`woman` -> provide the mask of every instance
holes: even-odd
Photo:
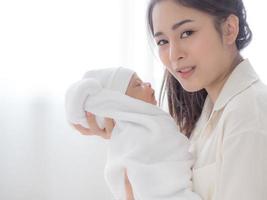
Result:
[[[205,200],[262,200],[267,199],[267,149],[267,124],[265,120],[267,116],[267,89],[259,79],[248,60],[243,59],[239,52],[250,42],[252,35],[246,20],[246,14],[242,0],[151,0],[148,9],[148,22],[150,32],[158,48],[159,57],[166,68],[165,81],[165,87],[167,94],[170,113],[183,133],[191,140],[191,152],[195,155],[196,159],[193,169],[193,190]],[[93,116],[89,114],[88,120],[91,130],[76,126],[79,131],[85,134],[99,133],[106,137],[112,126],[112,120],[107,120],[107,129],[101,130],[97,127]],[[126,176],[126,182],[129,199],[132,198],[130,183]]]

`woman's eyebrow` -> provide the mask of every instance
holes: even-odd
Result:
[[[171,29],[174,30],[175,30],[184,24],[193,22],[195,21],[190,19],[187,19],[180,21],[174,24]],[[158,37],[159,36],[164,34],[161,32],[156,32],[154,35],[154,37]]]
[[[183,24],[188,23],[194,22],[194,20],[188,19],[184,20],[181,21],[176,23],[172,26],[172,30],[174,30],[178,28],[183,25]]]

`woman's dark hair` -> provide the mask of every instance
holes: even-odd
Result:
[[[161,87],[160,96],[160,105],[164,96],[165,92],[167,92],[167,96],[169,111],[171,115],[175,120],[181,131],[188,137],[190,137],[191,133],[194,128],[197,121],[200,117],[207,94],[205,89],[195,92],[189,92],[185,91],[178,81],[166,70],[165,71],[163,82]],[[214,24],[217,31],[221,34],[221,23],[226,20],[228,16],[232,14],[237,16],[239,19],[239,32],[236,41],[237,50],[241,50],[247,46],[250,42],[252,38],[252,33],[247,23],[246,18],[246,11],[243,4],[242,0],[171,0],[177,3],[186,7],[192,8],[209,14],[214,17]],[[158,3],[165,0],[151,0],[148,6],[147,15],[147,23],[149,32],[153,37],[154,33],[152,19],[152,14],[154,6]]]

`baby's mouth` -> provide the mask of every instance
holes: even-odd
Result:
[[[157,102],[155,96],[155,91],[153,89],[152,94],[153,105],[154,103],[156,106]]]

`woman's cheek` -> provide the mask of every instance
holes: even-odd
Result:
[[[169,55],[168,48],[166,47],[159,47],[159,52],[158,50],[159,54],[159,57],[161,61],[164,65],[164,66],[168,68],[170,65],[169,59]]]

